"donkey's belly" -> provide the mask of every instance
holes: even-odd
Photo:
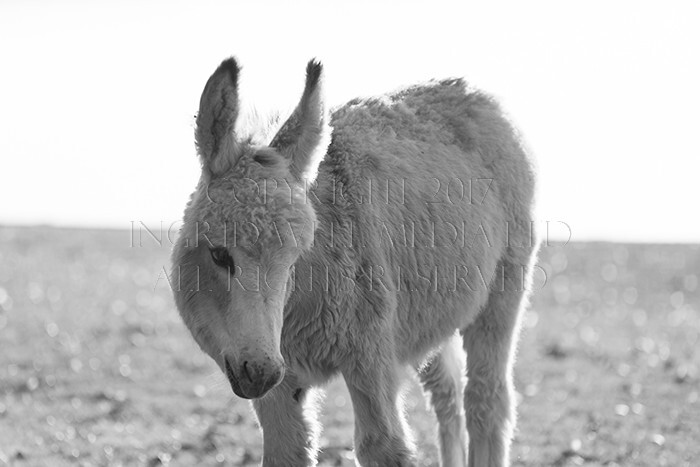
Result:
[[[396,311],[395,334],[399,355],[409,361],[415,360],[453,334],[456,329],[465,329],[475,318],[486,302],[492,286],[498,281],[500,260],[505,250],[507,241],[507,225],[503,209],[495,197],[477,206],[468,207],[447,205],[432,206],[426,218],[431,227],[427,240],[415,244],[410,248],[395,248],[391,250],[387,259],[395,273],[393,278],[396,290]]]
[[[398,355],[406,361],[414,361],[438,345],[458,330],[463,330],[474,320],[488,299],[490,286],[498,272],[499,256],[495,254],[476,257],[468,255],[447,257],[443,255],[435,255],[424,262],[426,268],[411,280],[402,279],[404,289],[397,292],[396,297],[397,305],[395,327],[395,338],[398,348]]]

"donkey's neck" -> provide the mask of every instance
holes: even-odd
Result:
[[[313,244],[295,263],[295,284],[290,297],[290,305],[295,306],[311,306],[319,311],[318,303],[332,303],[347,306],[357,271],[356,244],[356,235],[353,212],[354,207],[344,196],[343,191],[345,187],[325,162],[319,167],[318,182],[309,192],[307,200],[312,206],[316,214],[316,219]]]

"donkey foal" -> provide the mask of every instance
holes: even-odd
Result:
[[[233,58],[224,61],[206,83],[200,102],[195,138],[202,165],[201,179],[185,210],[183,227],[173,252],[174,297],[182,317],[198,344],[218,363],[236,395],[252,400],[264,436],[263,466],[303,466],[316,464],[318,428],[310,399],[311,390],[339,373],[345,378],[355,413],[355,446],[357,462],[363,466],[414,466],[415,455],[400,407],[400,375],[405,367],[415,368],[437,414],[441,463],[446,466],[506,466],[515,418],[511,370],[520,314],[528,292],[537,242],[533,239],[532,218],[534,172],[515,132],[492,99],[455,79],[416,86],[377,99],[355,100],[336,110],[328,123],[321,92],[322,66],[314,60],[308,63],[304,90],[297,108],[269,142],[237,129],[239,66]]]

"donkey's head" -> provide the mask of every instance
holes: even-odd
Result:
[[[173,253],[174,294],[180,314],[197,342],[217,363],[227,376],[235,393],[243,398],[259,398],[280,382],[284,374],[284,362],[280,349],[284,307],[290,291],[291,269],[300,254],[311,246],[316,216],[306,197],[307,184],[318,169],[319,155],[324,153],[328,134],[320,90],[322,68],[319,62],[309,61],[306,72],[306,83],[301,100],[294,112],[268,145],[259,145],[235,132],[239,109],[238,94],[239,68],[232,57],[222,63],[207,82],[202,95],[196,123],[196,143],[203,167],[200,181],[185,211],[184,223]]]

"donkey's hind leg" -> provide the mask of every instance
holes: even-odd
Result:
[[[463,332],[464,346],[467,353],[467,371],[468,381],[465,393],[465,408],[469,438],[469,454],[468,458],[470,467],[501,467],[509,465],[509,450],[515,422],[515,411],[512,378],[512,368],[514,357],[514,351],[519,331],[519,318],[526,293],[523,286],[529,276],[531,267],[527,258],[523,266],[508,260],[500,262],[504,268],[504,280],[500,285],[492,287],[487,303],[476,320]]]
[[[457,334],[445,344],[441,350],[419,373],[419,377],[426,392],[430,394],[430,402],[436,414],[439,426],[439,439],[441,467],[466,467],[466,451],[467,443],[463,401],[466,357],[462,348],[462,342]]]

